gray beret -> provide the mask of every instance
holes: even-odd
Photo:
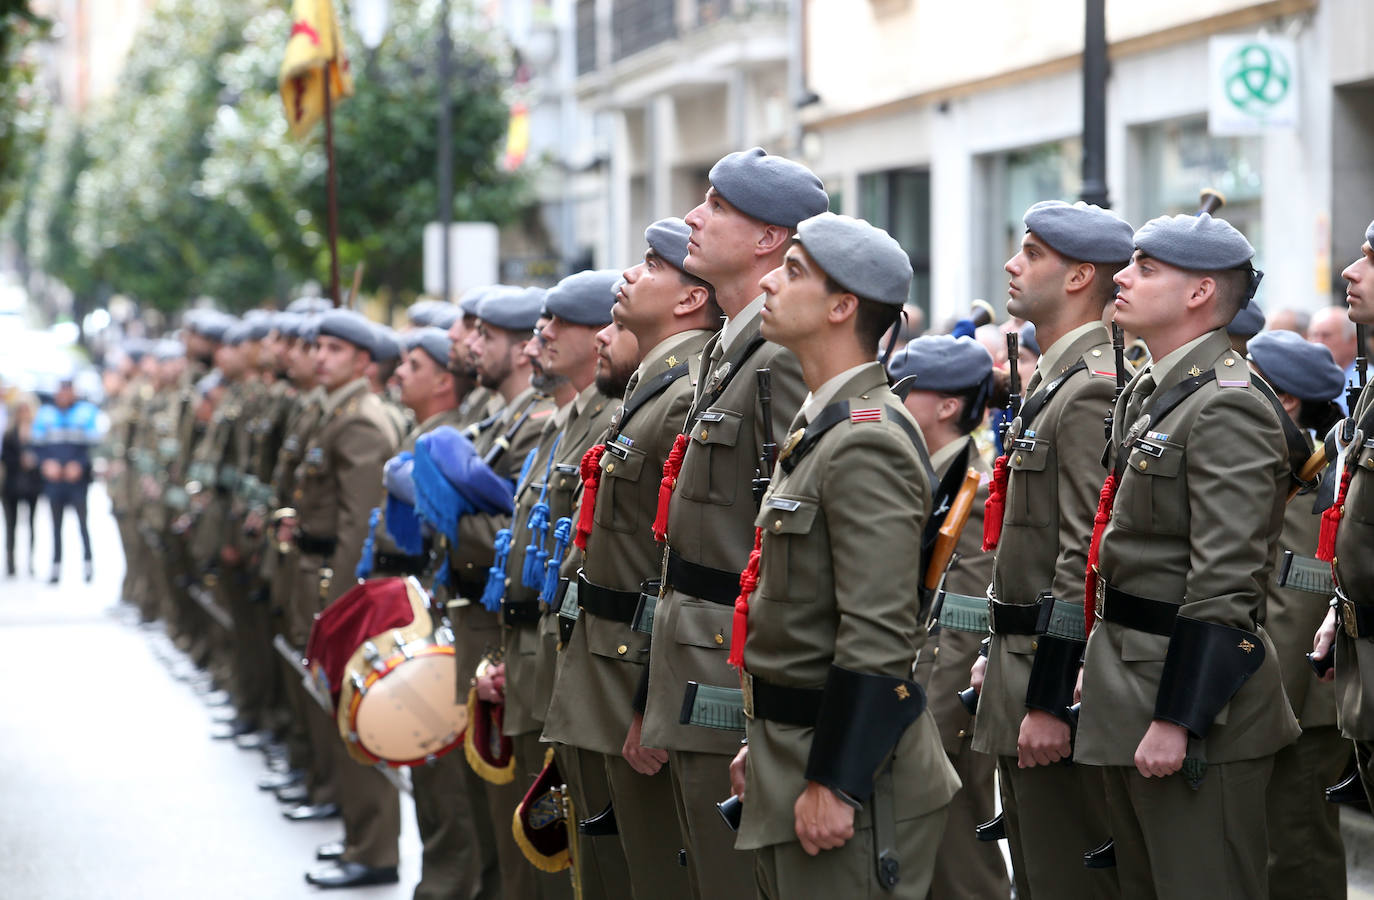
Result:
[[[748,150],[731,153],[717,162],[709,172],[709,182],[729,203],[747,215],[767,223],[792,228],[802,221],[828,209],[829,199],[820,179],[805,166],[783,157],[768,155],[760,146]]]
[[[463,316],[476,316],[481,303],[486,297],[489,291],[503,286],[493,285],[473,288],[466,292],[459,300],[458,306]]]
[[[489,324],[509,331],[522,332],[532,331],[542,313],[546,291],[541,288],[512,288],[499,291],[493,291],[484,297],[479,305],[477,314],[480,319]]]
[[[299,329],[304,319],[303,314],[287,312],[279,312],[274,319],[274,329],[286,338],[298,338]]]
[[[1032,353],[1038,356],[1042,355],[1042,351],[1038,342],[1036,334],[1036,329],[1033,323],[1027,322],[1020,329],[1018,335],[1020,346],[1024,347]]]
[[[646,244],[660,257],[681,271],[688,252],[687,246],[691,231],[690,227],[681,218],[669,217],[651,224],[645,231]]]
[[[185,355],[185,348],[179,341],[168,339],[163,339],[156,342],[152,347],[152,351],[156,359],[160,361],[168,361],[180,358]]]
[[[221,385],[223,378],[221,372],[217,369],[213,369],[202,377],[195,383],[194,388],[198,395],[203,397]]]
[[[247,340],[260,341],[266,338],[273,330],[276,314],[265,310],[254,310],[245,314],[244,321],[249,327]]]
[[[461,308],[455,304],[439,302],[436,301],[436,306],[430,311],[430,325],[445,330],[449,329],[463,314]]]
[[[1060,254],[1072,260],[1093,263],[1124,263],[1130,259],[1134,248],[1132,227],[1127,223],[1101,207],[1081,202],[1070,204],[1056,199],[1033,204],[1023,217],[1026,228],[1041,238]]]
[[[1344,375],[1326,346],[1305,340],[1297,333],[1285,330],[1273,330],[1255,335],[1247,344],[1248,356],[1262,372],[1266,380],[1278,390],[1308,401],[1332,401],[1340,395],[1345,385]]]
[[[293,301],[286,306],[287,311],[297,313],[323,313],[334,308],[333,303],[328,299],[321,297],[302,297]]]
[[[1243,235],[1225,220],[1214,218],[1205,212],[1195,216],[1182,214],[1171,217],[1163,216],[1150,220],[1134,234],[1134,246],[1152,258],[1179,268],[1204,272],[1220,271],[1241,266],[1250,261],[1254,254],[1253,248]]]
[[[211,341],[222,342],[226,339],[226,333],[233,327],[238,324],[238,320],[230,316],[217,312],[206,310],[196,318],[195,323],[190,326],[191,330]]]
[[[406,334],[407,349],[420,349],[428,355],[442,368],[447,365],[450,350],[453,342],[449,339],[446,330],[433,326],[423,327]]]
[[[384,324],[369,322],[374,334],[374,341],[370,351],[372,358],[378,362],[387,362],[399,359],[402,354],[402,348],[401,343],[394,330]]]
[[[1367,244],[1368,242],[1374,248],[1374,221],[1371,222],[1366,231],[1365,236]]]
[[[346,341],[373,354],[376,334],[370,321],[360,313],[344,308],[335,308],[321,315],[318,326],[317,337],[330,336]]]
[[[811,257],[831,279],[859,297],[901,307],[907,302],[913,272],[908,254],[889,234],[865,221],[824,211],[800,223],[797,227],[797,239]]]
[[[314,344],[318,339],[321,314],[303,314],[302,320],[297,329],[297,337],[307,344]]]
[[[222,343],[231,346],[237,346],[252,339],[252,324],[245,321],[235,321],[223,332]]]
[[[413,324],[423,327],[432,324],[432,317],[436,308],[441,302],[431,299],[416,301],[407,308],[407,317]]]
[[[1253,337],[1263,330],[1266,320],[1264,313],[1252,298],[1240,309],[1233,320],[1227,325],[1226,330],[1228,334],[1243,337]]]
[[[149,341],[145,339],[136,337],[127,338],[118,348],[135,363],[139,362],[146,355],[153,351],[153,344]]]
[[[547,292],[545,298],[544,313],[574,324],[589,326],[603,326],[612,322],[611,309],[616,300],[615,287],[620,278],[620,271],[605,269],[584,271],[567,276]]]
[[[992,374],[993,361],[987,350],[977,341],[969,337],[956,337],[942,334],[921,336],[908,343],[906,347],[894,354],[888,366],[889,372],[895,383],[893,390],[903,396],[912,389],[949,393],[958,393],[985,384]]]

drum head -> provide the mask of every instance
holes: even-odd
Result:
[[[467,719],[466,704],[458,702],[455,696],[456,661],[452,647],[430,645],[417,652],[411,660],[389,660],[389,671],[371,681],[352,714],[351,724],[362,750],[380,759],[395,764],[420,763],[428,756],[441,754],[455,746],[463,733]]]

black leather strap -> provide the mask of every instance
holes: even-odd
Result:
[[[751,675],[753,695],[752,717],[802,727],[814,727],[818,719],[824,690],[819,688],[798,688],[775,685]]]
[[[379,552],[374,554],[373,576],[390,575],[395,576],[422,575],[428,567],[430,559],[427,555],[411,555],[396,553]]]
[[[501,613],[503,624],[514,626],[538,623],[542,616],[542,610],[538,600],[525,602],[513,602],[507,601],[502,604]]]
[[[639,602],[640,593],[636,591],[620,591],[600,586],[588,581],[583,573],[578,571],[579,585],[577,597],[579,606],[585,611],[602,618],[628,624],[632,621]]]
[[[639,385],[631,397],[624,405],[608,434],[607,443],[613,443],[635,413],[649,401],[663,392],[677,380],[689,373],[688,363],[683,362]]]
[[[1050,614],[1052,610],[1052,601],[1046,602],[1042,597],[1029,604],[1011,604],[993,600],[989,602],[991,632],[998,635],[1030,635],[1043,634],[1048,627]]]
[[[1147,398],[1145,408],[1141,409],[1138,417],[1149,414],[1150,418],[1149,427],[1157,427],[1160,422],[1189,396],[1205,384],[1216,379],[1215,370],[1210,370],[1205,373],[1191,377],[1162,393]],[[1118,448],[1113,467],[1119,485],[1127,464],[1130,450],[1139,435],[1134,435]]]
[[[332,555],[337,547],[338,542],[336,537],[328,537],[314,536],[298,530],[296,534],[295,542],[297,547],[303,555],[315,555],[327,557]]]
[[[784,473],[790,474],[798,463],[811,451],[827,431],[850,417],[851,407],[849,400],[841,400],[826,406],[805,429],[802,437],[795,448],[784,458],[780,460]],[[935,489],[937,482],[925,443],[917,428],[908,421],[906,417],[891,407],[883,407],[883,413],[886,418],[898,425],[911,441],[919,457],[931,488]]]
[[[721,605],[733,606],[739,593],[740,573],[734,573],[691,562],[683,558],[669,547],[667,559],[667,584],[683,593]]]
[[[1172,635],[1179,605],[1133,595],[1108,584],[1104,588],[1105,602],[1099,602],[1097,616],[1109,622],[1133,629],[1164,636]]]
[[[1024,403],[1018,415],[1022,419],[1022,430],[1028,427],[1048,404],[1053,397],[1074,374],[1087,368],[1086,363],[1080,358],[1077,363],[1040,389]]]
[[[703,394],[688,420],[687,426],[683,433],[690,433],[697,423],[698,417],[716,403],[737,374],[744,369],[744,364],[766,341],[760,335],[756,335],[732,354],[724,359],[720,365],[729,365],[726,375],[713,391]]]

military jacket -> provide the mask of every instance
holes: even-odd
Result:
[[[1225,330],[1218,329],[1188,343],[1134,378],[1116,405],[1112,446],[1115,453],[1133,428],[1147,441],[1130,447],[1110,518],[1101,540],[1099,569],[1102,581],[1136,596],[1179,605],[1178,615],[1255,632],[1264,645],[1264,662],[1217,715],[1200,750],[1207,761],[1221,763],[1264,757],[1295,740],[1300,730],[1284,694],[1275,647],[1261,624],[1276,543],[1282,526],[1289,471],[1282,430],[1272,405],[1252,382],[1245,360],[1231,349]],[[1133,766],[1137,746],[1151,723],[1170,638],[1098,619],[1087,644],[1075,759],[1093,765]],[[1153,397],[1210,368],[1217,379],[1203,384],[1160,420],[1141,422],[1137,392],[1147,374],[1156,384]]]
[[[321,578],[320,609],[334,601],[355,583],[354,574],[368,530],[369,517],[386,460],[394,454],[396,444],[389,419],[365,378],[356,379],[325,396],[320,423],[311,436],[295,475],[294,501],[300,533],[310,538],[335,541],[332,553],[322,554],[302,549],[299,563],[304,573],[314,573]]]
[[[284,631],[293,646],[304,647],[318,603],[319,569],[302,571],[300,563],[301,554],[294,543],[276,544],[274,549],[276,558],[271,574],[271,592],[274,606],[285,612]],[[286,507],[294,510],[297,471],[314,430],[319,424],[326,392],[319,386],[298,396],[289,419],[274,469],[270,506],[274,508]],[[275,540],[276,528],[274,524],[268,524],[270,538]]]
[[[458,427],[460,416],[458,409],[454,408],[434,415],[412,428],[401,441],[397,449],[396,453],[413,452],[419,438],[423,435],[444,426]],[[385,519],[386,491],[382,486],[379,490],[379,519],[373,534],[375,553],[404,554],[387,532]]]
[[[780,464],[755,521],[763,534],[758,586],[750,600],[744,662],[748,675],[782,687],[823,688],[832,665],[867,674],[909,678],[923,631],[919,623],[919,596],[910,561],[918,556],[932,492],[923,462],[907,431],[891,417],[901,417],[919,434],[919,427],[888,387],[882,368],[876,362],[846,377],[832,399],[851,401],[851,410],[883,410],[879,416],[852,416],[827,430],[788,474]],[[745,850],[796,841],[794,804],[806,785],[805,770],[815,729],[755,718],[746,723],[749,745],[744,813],[735,847]],[[942,748],[933,716],[923,713],[904,733],[894,750],[891,787],[897,822],[915,818],[946,805],[960,783]],[[855,815],[855,830],[873,827],[871,815]]]
[[[616,591],[639,592],[645,581],[656,579],[661,571],[661,550],[652,533],[664,463],[691,404],[710,331],[694,330],[675,335],[649,351],[626,391],[625,406],[637,405],[639,391],[657,390],[656,379],[684,363],[688,371],[622,419],[624,408],[612,420],[595,500],[592,529],[581,566],[587,582]],[[640,683],[649,648],[649,636],[633,630],[630,624],[592,613],[584,607],[560,662],[545,725],[546,738],[602,753],[620,754],[633,714],[632,701]]]
[[[1352,448],[1351,479],[1336,537],[1336,550],[1333,568],[1342,591],[1356,604],[1374,604],[1374,493],[1374,429],[1366,427],[1360,447]],[[1374,679],[1374,642],[1368,639],[1353,639],[1342,629],[1338,629],[1336,639],[1336,689],[1340,727],[1346,736],[1356,740],[1374,740],[1374,685],[1366,685],[1364,678]],[[1371,417],[1370,409],[1374,407],[1374,390],[1366,386],[1352,415],[1357,423]]]
[[[1025,390],[1028,399],[1082,362],[1083,368],[1068,377],[1030,423],[1012,424],[1005,437],[1009,472],[1002,532],[993,567],[992,588],[996,599],[1003,603],[1030,604],[1045,590],[1052,591],[1057,602],[1082,604],[1086,563],[1100,491],[1106,474],[1101,462],[1105,419],[1115,391],[1115,370],[1109,334],[1098,322],[1066,333],[1047,350]],[[989,662],[979,703],[974,748],[982,752],[1015,757],[1020,725],[1026,711],[1025,696],[1038,639],[1032,635],[994,635],[989,654]]]

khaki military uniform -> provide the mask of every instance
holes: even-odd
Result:
[[[1112,448],[1120,448],[1133,428],[1145,441],[1133,441],[1101,544],[1099,599],[1105,606],[1087,642],[1076,756],[1081,763],[1104,767],[1110,821],[1123,897],[1267,897],[1265,796],[1275,753],[1301,733],[1285,696],[1276,651],[1260,621],[1284,512],[1288,467],[1280,424],[1270,403],[1252,384],[1244,360],[1231,350],[1225,331],[1217,329],[1186,344],[1135,377],[1115,406]],[[1153,718],[1171,636],[1125,626],[1112,619],[1146,605],[1103,594],[1112,590],[1179,608],[1177,616],[1246,630],[1263,643],[1264,661],[1216,716],[1204,739],[1189,738],[1190,768],[1205,760],[1205,774],[1195,790],[1182,772],[1163,779],[1145,779],[1135,768],[1134,755]],[[1210,370],[1216,374],[1160,419],[1140,424],[1141,411],[1151,412],[1150,399]]]
[[[914,679],[926,690],[929,715],[935,720],[943,747],[963,786],[950,803],[944,835],[936,859],[929,900],[953,898],[1007,898],[1010,887],[1006,865],[997,844],[975,840],[974,827],[994,817],[996,801],[995,758],[973,749],[974,720],[957,695],[968,686],[969,674],[986,633],[943,627],[934,633],[919,657]],[[937,479],[944,480],[957,465],[977,470],[981,479],[970,514],[956,546],[957,560],[945,575],[944,590],[969,597],[981,597],[992,577],[993,553],[982,551],[983,513],[990,467],[972,437],[953,441],[931,455]]]
[[[383,464],[396,450],[391,423],[365,379],[359,378],[325,396],[319,425],[312,434],[296,472],[293,499],[297,513],[299,557],[294,602],[303,605],[313,599],[317,613],[350,589],[367,532],[370,513],[381,483]],[[327,747],[315,746],[315,753],[330,752],[336,757],[333,769],[337,798],[344,817],[345,850],[341,860],[379,867],[395,866],[398,860],[399,804],[395,789],[380,773],[346,759],[343,745],[336,731]],[[321,719],[331,719],[323,710],[311,711]]]
[[[1305,579],[1293,578],[1285,588],[1277,582],[1284,550],[1317,564],[1311,557],[1317,545],[1321,517],[1313,512],[1313,493],[1301,493],[1288,504],[1269,582],[1265,628],[1275,648],[1286,695],[1303,731],[1299,740],[1277,752],[1268,792],[1269,865],[1268,870],[1270,896],[1275,898],[1308,896],[1343,899],[1347,892],[1345,850],[1340,831],[1339,806],[1325,801],[1324,788],[1339,782],[1351,755],[1351,745],[1337,729],[1334,685],[1319,681],[1304,656],[1312,647],[1312,637],[1322,623],[1328,609],[1329,579],[1322,580],[1328,592],[1322,595],[1292,585],[1308,585]]]
[[[691,404],[710,332],[699,330],[675,334],[647,352],[626,390],[625,406],[613,420],[600,463],[601,473],[579,586],[580,617],[561,659],[544,731],[546,738],[604,755],[611,796],[635,896],[689,897],[688,878],[676,865],[678,852],[684,845],[674,812],[670,765],[651,777],[635,772],[621,754],[634,712],[633,704],[647,661],[649,636],[630,627],[639,592],[661,572],[661,551],[652,533],[664,463]]]
[[[924,633],[919,622],[919,595],[910,568],[930,512],[931,490],[922,448],[912,446],[919,427],[888,388],[885,373],[875,362],[843,373],[822,386],[792,425],[800,429],[832,401],[851,400],[851,410],[882,411],[876,416],[849,417],[823,433],[790,472],[780,463],[754,524],[763,532],[758,586],[750,599],[744,661],[749,696],[758,696],[760,682],[786,689],[824,689],[833,667],[907,680]],[[747,728],[749,744],[743,814],[736,847],[755,851],[759,895],[768,898],[867,897],[924,898],[929,887],[948,803],[960,785],[944,752],[934,718],[924,713],[905,729],[878,777],[875,792],[854,815],[855,836],[842,847],[808,857],[796,838],[794,804],[807,785],[805,773],[816,729],[772,720],[755,707]],[[901,879],[890,893],[878,885],[873,848],[876,810],[889,810],[892,820],[877,824],[892,836]],[[902,702],[921,702],[920,695],[899,695]]]
[[[644,745],[668,750],[680,827],[687,842],[689,871],[696,896],[719,898],[751,896],[752,860],[734,850],[732,833],[722,827],[715,807],[729,784],[722,776],[739,747],[740,732],[680,723],[687,682],[737,689],[738,673],[728,663],[734,598],[752,543],[756,504],[752,489],[762,451],[764,424],[758,398],[756,370],[770,369],[772,430],[779,445],[806,392],[798,361],[790,351],[761,339],[758,299],[709,342],[703,352],[707,361],[683,430],[690,438],[669,507],[667,561],[663,596],[656,609],[642,737]],[[715,593],[681,586],[680,567],[694,567],[714,575]]]
[[[1037,415],[1018,430],[1014,422],[1006,437],[1009,474],[1003,527],[991,584],[996,600],[1009,604],[1033,604],[1043,590],[1052,591],[1056,603],[1082,604],[1084,573],[1104,471],[1101,462],[1103,423],[1115,390],[1115,373],[1109,334],[1099,322],[1073,328],[1047,349],[1024,391],[1029,401],[1064,375],[1068,375]],[[1103,898],[1115,895],[1111,870],[1085,870],[1081,854],[1101,844],[1108,836],[1099,773],[1066,765],[1017,768],[1019,730],[1026,711],[1027,688],[1039,638],[1033,634],[993,635],[987,671],[979,702],[974,748],[997,757],[1011,854],[1020,898]]]

